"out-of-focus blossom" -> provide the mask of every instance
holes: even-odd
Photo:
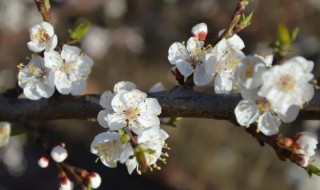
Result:
[[[49,165],[49,160],[47,156],[42,156],[38,161],[38,165],[42,168],[47,168]]]
[[[103,6],[103,9],[105,14],[107,18],[112,18],[117,19],[122,17],[127,11],[127,1],[125,0],[106,0]]]
[[[0,148],[6,146],[8,143],[10,138],[11,132],[11,124],[8,122],[0,122]]]
[[[90,55],[96,58],[103,58],[108,52],[113,40],[112,37],[112,32],[105,28],[95,26],[91,26],[89,30],[83,38],[81,43],[84,50]]]
[[[51,156],[54,161],[60,163],[58,162],[62,162],[68,157],[68,153],[67,150],[63,147],[59,145],[58,145],[54,147],[53,147],[50,153]]]

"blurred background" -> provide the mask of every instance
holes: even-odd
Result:
[[[96,156],[90,153],[90,145],[95,135],[105,130],[95,122],[80,120],[64,120],[42,123],[40,127],[45,128],[48,139],[66,142],[66,147],[69,152],[68,163],[99,173],[103,179],[101,189],[122,189],[196,190],[263,190],[276,189],[287,190],[320,189],[320,178],[316,177],[309,179],[305,171],[289,162],[281,162],[270,147],[262,147],[240,127],[235,127],[228,122],[204,119],[181,119],[176,128],[163,126],[170,136],[168,143],[171,148],[167,165],[160,164],[162,170],[149,172],[141,176],[135,174],[129,175],[124,165],[112,170],[99,162],[95,164]],[[206,22],[209,29],[208,40],[214,38],[219,30],[224,29],[228,24],[238,0],[105,0],[52,0],[52,19],[60,45],[68,38],[68,29],[73,28],[80,19],[87,19],[93,24],[79,46],[95,61],[86,92],[97,94],[112,89],[116,82],[126,80],[136,83],[139,89],[146,91],[157,82],[161,82],[169,89],[176,85],[169,71],[171,66],[167,60],[168,47],[173,43],[185,41],[189,38],[191,27],[200,22]],[[254,16],[251,25],[239,34],[246,44],[245,54],[259,53],[265,56],[271,52],[268,46],[276,37],[278,23],[285,23],[289,28],[300,27],[300,32],[295,46],[298,54],[316,62],[315,75],[319,76],[318,68],[320,43],[320,0],[254,0],[247,8],[248,13],[254,10]],[[0,190],[18,190],[22,189],[45,190],[58,190],[58,169],[52,162],[48,169],[41,169],[36,162],[45,152],[40,143],[33,138],[33,134],[30,130],[27,134],[12,137],[7,147],[0,149]],[[20,62],[27,63],[26,58],[31,56],[26,44],[29,40],[28,28],[42,21],[33,0],[0,0],[0,69],[9,69],[17,73],[16,67]],[[309,130],[317,132],[320,125],[318,121],[297,121],[293,124],[282,126],[281,131],[292,136],[296,131]],[[24,126],[20,124],[13,124],[15,129],[24,130]]]

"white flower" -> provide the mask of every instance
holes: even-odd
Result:
[[[301,154],[310,157],[314,155],[315,154],[315,150],[317,147],[318,142],[317,137],[316,135],[310,132],[304,131],[306,132],[301,132],[296,135],[294,139],[295,141],[295,145],[293,151],[297,154]]]
[[[187,42],[186,48],[183,44],[177,42],[173,43],[170,47],[168,53],[168,59],[171,64],[176,66],[180,73],[186,78],[193,74],[194,83],[198,86],[202,86],[207,84],[213,79],[214,67],[212,59],[213,55],[207,52],[207,51],[203,46],[204,42],[199,40],[197,37],[191,37]]]
[[[156,165],[157,160],[160,159],[165,163],[165,159],[159,158],[163,155],[167,155],[163,153],[162,154],[162,149],[165,145],[165,141],[169,136],[166,132],[161,129],[157,127],[154,127],[147,129],[142,132],[141,136],[138,136],[138,146],[135,150],[131,149],[131,153],[129,150],[127,154],[128,155],[126,163],[129,174],[131,174],[135,168],[139,174],[141,174],[140,167],[145,167],[153,165],[155,168],[159,169],[161,168]],[[143,156],[145,160],[145,166],[143,166],[139,165],[139,156]],[[137,159],[137,156],[131,157],[134,155],[139,155]]]
[[[33,100],[37,100],[41,98],[41,97],[48,98],[53,94],[55,89],[54,84],[54,74],[50,69],[45,67],[44,65],[44,61],[42,57],[36,55],[32,55],[32,58],[26,66],[19,65],[18,83],[21,88],[23,88],[24,95],[28,98]]]
[[[118,133],[112,132],[105,132],[97,135],[94,139],[91,145],[91,153],[95,154],[99,156],[101,161],[104,165],[108,167],[113,168],[117,167],[117,162],[119,161],[122,150],[122,143],[120,140],[120,136]]]
[[[198,24],[192,27],[194,28],[191,29],[191,33],[201,41],[205,41],[206,35],[207,37],[208,30],[207,25],[204,23],[200,23]]]
[[[215,65],[214,66],[214,72],[215,76],[214,87],[216,93],[230,93],[233,87],[233,83],[234,79],[235,69],[240,60],[246,56],[238,49],[234,48],[235,46],[232,41],[231,45],[227,41],[226,39],[222,39],[213,49],[212,52],[214,56],[211,58],[210,63]]]
[[[45,62],[45,66],[53,70],[54,70],[54,82],[57,89],[61,94],[67,94],[71,93],[73,95],[79,95],[85,90],[86,86],[86,80],[91,71],[91,68],[93,64],[93,60],[82,52],[81,49],[75,46],[64,45],[60,55],[57,51],[44,52],[44,56]]]
[[[47,51],[55,50],[54,49],[57,45],[57,37],[54,33],[54,30],[51,24],[47,22],[43,22],[40,24],[38,24],[30,28],[29,32],[31,41],[27,43],[29,49],[34,52],[40,52],[44,50]]]
[[[107,115],[114,112],[111,105],[111,102],[115,94],[123,90],[130,91],[134,89],[136,89],[136,85],[134,83],[127,81],[122,81],[117,83],[116,83],[114,87],[114,94],[113,93],[109,91],[104,92],[101,96],[99,103],[104,109],[105,110],[100,111],[97,117],[97,119],[99,123],[102,127],[108,128],[109,127],[107,121]]]
[[[63,147],[59,145],[58,145],[54,147],[53,147],[50,154],[52,158],[54,161],[60,163],[58,162],[62,162],[68,157],[68,153],[67,150]]]
[[[263,98],[257,98],[256,92],[251,94],[247,93],[247,98],[239,102],[235,109],[235,115],[238,123],[242,126],[249,127],[252,123],[257,122],[257,130],[268,136],[277,134],[279,131],[279,127],[282,121],[287,123],[291,122],[296,119],[300,109],[296,106],[291,106],[284,115],[273,107],[272,103],[267,100]]]
[[[87,177],[89,182],[90,182],[92,189],[97,189],[101,184],[101,178],[99,174],[95,172],[91,173],[90,173],[88,177]]]
[[[242,59],[236,68],[235,75],[236,80],[240,83],[241,86],[246,88],[247,89],[254,89],[259,87],[262,83],[262,75],[267,69],[265,63],[260,59],[253,56],[246,56],[246,57]]]
[[[10,138],[11,132],[11,124],[8,122],[0,122],[0,148],[6,146],[8,143]]]
[[[107,120],[106,122],[111,130],[118,130],[128,126],[130,130],[131,130],[137,134],[141,134],[141,131],[149,127],[155,126],[159,126],[160,122],[158,116],[161,112],[161,108],[158,102],[155,98],[146,98],[147,94],[135,89],[136,90],[129,91],[123,90],[116,94],[113,98],[111,102],[112,110],[113,108],[114,113],[108,114],[106,118]]]
[[[287,61],[281,65],[274,66],[262,75],[262,79],[263,83],[261,88],[258,93],[259,96],[264,97],[275,107],[283,114],[287,111],[290,106],[295,105],[299,106],[311,100],[314,94],[314,90],[313,85],[308,82],[313,79],[314,75],[311,72],[313,68],[314,63],[305,59],[305,58],[298,56]]]

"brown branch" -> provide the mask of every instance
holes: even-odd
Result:
[[[50,23],[51,23],[51,14],[50,12],[51,8],[49,0],[35,0],[35,2],[37,6],[38,10],[42,16],[43,20],[44,21]]]
[[[0,98],[0,120],[4,121],[19,122],[24,122],[45,121],[59,119],[96,119],[98,112],[102,110],[102,108],[99,104],[100,95],[68,96],[55,96],[49,99],[42,99],[38,101],[34,101],[26,99],[9,98],[3,95]],[[237,125],[234,115],[234,109],[240,100],[242,99],[240,94],[210,94],[197,92],[180,87],[177,87],[169,92],[161,92],[148,94],[149,97],[157,98],[162,108],[161,117],[182,117],[205,118],[209,118],[221,120],[227,120]],[[266,136],[261,133],[257,133],[255,127],[251,127],[246,131],[256,138],[261,145],[267,144],[274,148],[278,154],[280,154],[294,162],[292,152],[279,146],[274,136]],[[320,93],[316,92],[315,96],[312,101],[307,104],[301,111],[298,118],[304,120],[312,119],[316,119],[320,120]]]

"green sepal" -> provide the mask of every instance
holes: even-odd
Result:
[[[91,23],[87,20],[81,20],[74,29],[69,29],[68,31],[70,35],[70,37],[73,41],[77,42],[81,42],[80,41],[87,32],[89,30]]]

